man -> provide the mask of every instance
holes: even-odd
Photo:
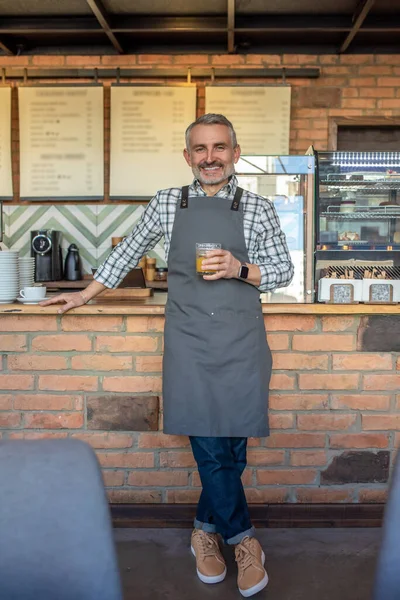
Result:
[[[42,304],[66,302],[59,312],[82,305],[106,287],[113,288],[164,235],[169,271],[168,299],[165,314],[165,347],[163,367],[164,433],[188,435],[203,485],[191,540],[191,549],[196,558],[198,577],[205,583],[220,583],[226,576],[226,565],[219,546],[219,533],[227,544],[234,545],[238,571],[238,587],[244,597],[252,596],[267,586],[268,578],[264,565],[265,557],[251,523],[241,478],[246,465],[247,437],[268,436],[267,405],[272,356],[267,345],[258,292],[285,286],[292,280],[293,266],[274,206],[263,198],[238,187],[233,168],[241,155],[232,124],[223,115],[207,114],[188,126],[184,156],[195,177],[191,186],[159,191],[147,207],[140,221],[131,234],[117,246],[95,274],[94,280],[84,292],[60,295]],[[203,270],[215,270],[215,274],[202,276],[196,273],[196,242],[219,242],[223,249],[210,251],[202,265]]]

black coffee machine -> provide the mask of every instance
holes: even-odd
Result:
[[[60,231],[48,229],[44,230],[31,231],[31,254],[35,259],[35,281],[39,282],[54,281],[61,280],[63,275],[62,264],[61,235]]]

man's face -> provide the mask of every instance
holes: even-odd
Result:
[[[232,142],[230,131],[227,126],[220,124],[213,125],[196,125],[190,132],[189,148],[184,150],[184,155],[188,164],[192,169],[194,175],[202,184],[211,185],[215,185],[223,182],[229,178],[234,172],[234,165],[238,162],[240,155],[240,148],[238,145],[234,148]]]

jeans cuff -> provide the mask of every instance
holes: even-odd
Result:
[[[200,521],[196,518],[194,520],[194,528],[202,530],[208,533],[216,533],[216,526],[213,524],[208,523]]]
[[[234,545],[238,544],[246,537],[254,537],[255,535],[255,528],[252,526],[251,528],[232,537],[226,540],[227,545]]]

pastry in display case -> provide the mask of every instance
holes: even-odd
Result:
[[[314,151],[316,179],[315,231],[316,240],[315,261],[315,281],[318,287],[318,300],[328,302],[340,296],[329,288],[344,284],[332,280],[346,279],[345,285],[353,286],[352,293],[347,295],[343,292],[340,298],[351,298],[351,302],[357,301],[378,303],[399,301],[398,287],[400,283],[400,152],[324,152]],[[353,275],[353,282],[349,276],[350,271]]]
[[[294,267],[294,277],[289,286],[262,295],[262,301],[276,303],[307,303],[314,302],[313,264],[314,244],[313,226],[314,222],[314,181],[315,159],[313,155],[301,156],[292,156],[242,155],[236,166],[236,173],[240,186],[263,197],[274,203],[280,220],[281,227],[286,236],[286,240]]]

